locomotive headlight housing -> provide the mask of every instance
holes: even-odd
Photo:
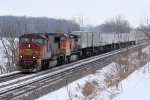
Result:
[[[35,59],[34,55],[33,58],[34,59]]]

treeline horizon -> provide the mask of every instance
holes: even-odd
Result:
[[[88,25],[84,24],[86,23],[86,20],[84,18],[76,19],[73,18],[72,20],[64,19],[60,19],[44,17],[37,17],[21,16],[17,16],[9,15],[7,16],[0,16],[0,36],[10,37],[14,37],[18,36],[22,34],[31,33],[54,33],[58,32],[63,33],[70,33],[73,31],[79,31],[96,32],[103,32],[108,33],[112,32],[121,33],[129,33],[131,29],[131,27],[128,21],[120,16],[117,16],[113,18],[107,19],[109,20],[103,21],[105,22],[96,26]]]
[[[54,33],[56,32],[69,33],[73,31],[79,31],[80,29],[79,23],[78,25],[74,20],[60,19],[51,18],[45,17],[35,17],[19,16],[14,16],[8,15],[10,16],[0,16],[0,35],[3,36],[7,36],[5,37],[11,36],[9,37],[16,36],[21,34],[30,33]]]

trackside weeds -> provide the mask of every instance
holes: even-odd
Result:
[[[112,65],[109,69],[103,71],[103,68],[102,70],[97,72],[103,74],[104,78],[104,79],[98,82],[99,81],[87,81],[84,86],[81,87],[82,89],[83,98],[86,99],[90,100],[92,99],[96,100],[95,99],[105,100],[106,98],[110,100],[117,96],[122,90],[123,92],[120,82],[125,79],[136,70],[139,70],[143,66],[150,61],[150,47],[147,47],[147,50],[145,51],[141,49],[138,50],[138,52],[131,54],[130,54],[127,52],[119,57]],[[149,70],[149,65],[147,69],[144,70]],[[99,95],[98,97],[96,96]]]

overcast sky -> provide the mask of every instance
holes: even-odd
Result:
[[[51,18],[60,18],[71,19],[74,17],[78,18],[79,17],[84,17],[85,20],[86,18],[86,23],[95,25],[102,24],[106,19],[114,17],[120,15],[124,18],[128,20],[133,27],[138,26],[138,25],[143,17],[145,17],[150,16],[150,0],[0,0],[0,15],[11,15],[24,16],[43,17],[43,16]]]

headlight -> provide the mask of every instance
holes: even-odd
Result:
[[[35,58],[34,56],[33,58]]]

